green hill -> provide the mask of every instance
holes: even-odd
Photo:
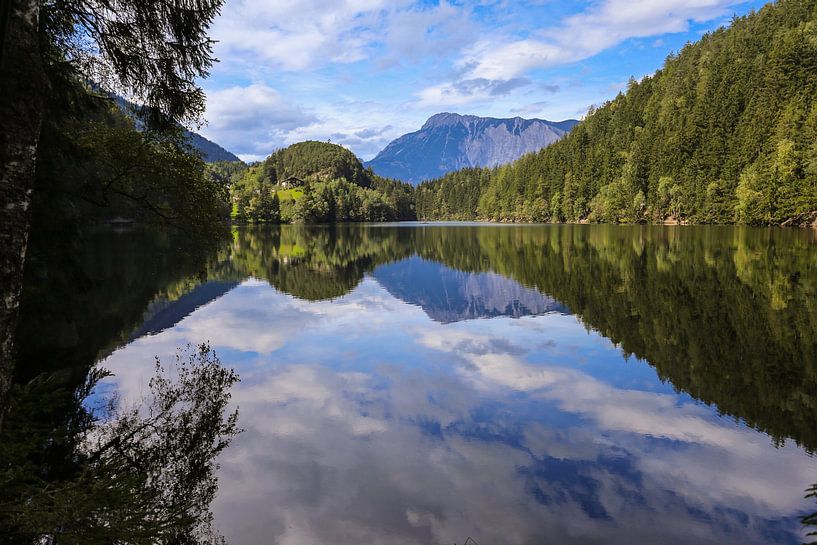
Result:
[[[812,224],[817,218],[817,0],[780,0],[744,17],[733,19],[730,26],[705,35],[701,40],[668,57],[662,69],[639,82],[631,79],[627,92],[591,112],[564,140],[502,168],[461,171],[421,185],[416,192],[417,214],[424,219],[491,219],[505,221],[557,221],[642,222],[681,221],[695,223]]]
[[[303,180],[327,181],[334,179],[342,179],[363,187],[368,187],[372,185],[373,174],[369,171],[365,170],[360,160],[349,150],[339,145],[317,141],[306,141],[294,144],[286,148],[276,151],[263,161],[262,170],[271,183],[293,177]]]
[[[325,142],[307,141],[276,151],[264,160],[252,166],[231,181],[232,220],[239,222],[280,222],[327,223],[353,221],[387,221],[415,219],[412,187],[401,182],[380,178],[364,167],[361,162],[352,152],[341,146]]]

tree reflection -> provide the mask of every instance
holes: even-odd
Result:
[[[112,528],[129,528],[128,543],[207,541],[209,514],[204,508],[215,484],[206,459],[225,446],[236,426],[229,416],[210,409],[211,443],[199,443],[201,455],[188,460],[182,454],[196,452],[190,445],[205,436],[204,421],[177,416],[148,429],[167,429],[165,435],[128,435],[142,424],[146,413],[120,410],[102,423],[95,422],[83,403],[98,375],[87,376],[93,362],[127,340],[146,318],[152,301],[171,304],[206,280],[239,282],[249,277],[264,279],[279,291],[307,300],[333,299],[348,293],[379,266],[417,256],[463,272],[494,272],[558,300],[588,326],[618,345],[626,355],[643,359],[676,388],[770,435],[777,443],[791,438],[810,451],[817,449],[817,337],[817,236],[814,232],[740,228],[696,228],[593,226],[482,227],[296,226],[237,229],[217,252],[175,252],[185,244],[164,233],[104,233],[77,244],[34,247],[23,300],[23,315],[17,345],[21,351],[13,409],[2,439],[3,471],[1,524],[17,532],[7,542],[31,543],[37,536],[52,535],[61,543],[115,542]],[[216,384],[227,389],[231,378],[205,365]],[[172,444],[176,458],[152,441],[160,436]],[[412,294],[424,290],[422,280],[412,277]],[[159,528],[168,531],[150,542],[149,534]],[[816,525],[817,514],[802,518],[805,525]],[[115,442],[117,436],[130,437],[127,445]],[[187,434],[173,426],[189,425]],[[196,479],[182,483],[182,473]],[[197,388],[210,384],[196,379]]]
[[[278,290],[306,300],[325,300],[342,296],[356,287],[366,273],[381,264],[398,260],[412,254],[411,234],[399,229],[377,228],[362,229],[351,226],[315,226],[293,225],[255,229],[237,229],[233,234],[233,242],[220,257],[220,261],[210,269],[211,277],[225,279],[242,279],[252,277],[264,279]]]
[[[248,274],[269,280],[278,290],[309,299],[325,299],[344,294],[380,265],[415,255],[464,272],[496,272],[557,299],[588,326],[618,344],[626,356],[634,356],[653,365],[662,381],[769,435],[777,445],[790,438],[812,453],[817,447],[817,336],[817,233],[809,231],[731,227],[638,227],[569,225],[528,227],[364,227],[316,230],[297,226],[276,228],[273,233],[238,232],[232,246],[233,275]],[[803,517],[806,528],[817,527],[817,512]],[[817,497],[817,484],[808,490],[808,497]],[[422,291],[421,279],[415,279],[414,292]],[[263,237],[276,242],[270,247]]]
[[[106,373],[93,370],[84,385],[73,392],[65,388],[54,389],[51,378],[39,378],[14,390],[0,444],[1,478],[0,525],[4,530],[4,543],[105,544],[204,544],[224,541],[213,529],[210,506],[217,489],[215,459],[237,433],[237,412],[227,413],[231,386],[239,379],[231,370],[225,369],[208,345],[178,353],[174,364],[166,368],[157,360],[156,373],[150,384],[150,392],[141,405],[128,408],[111,404],[102,413],[91,410],[93,388]],[[66,416],[58,429],[44,424],[55,411]]]
[[[60,223],[56,228],[43,221],[32,234],[22,296],[20,321],[15,340],[17,355],[12,392],[0,438],[0,543],[209,543],[221,540],[210,528],[209,504],[216,490],[214,459],[236,432],[235,416],[224,413],[236,375],[222,368],[214,354],[206,346],[191,352],[173,364],[176,379],[158,369],[149,396],[141,407],[112,406],[91,408],[93,386],[104,376],[92,368],[98,360],[126,342],[130,333],[142,323],[151,302],[158,298],[175,299],[206,279],[205,265],[217,246],[210,239],[195,239],[167,229],[136,228],[123,231]]]

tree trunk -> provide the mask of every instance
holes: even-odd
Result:
[[[40,53],[39,34],[39,0],[2,0],[0,44],[0,148],[0,288],[2,295],[0,302],[0,429],[6,408],[7,396],[12,380],[14,359],[13,342],[17,322],[30,220],[29,209],[33,187],[38,144],[43,115],[45,94],[48,85]]]

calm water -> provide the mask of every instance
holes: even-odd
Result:
[[[817,377],[817,238],[813,232],[719,227],[681,227],[404,225],[240,230],[203,271],[187,271],[170,260],[128,258],[131,270],[108,300],[130,310],[131,320],[108,328],[120,334],[96,347],[115,376],[104,386],[134,400],[145,392],[154,356],[170,357],[179,346],[207,341],[243,378],[234,392],[244,432],[223,456],[215,518],[230,544],[461,544],[469,535],[481,544],[740,544],[799,543],[806,537],[797,517],[816,508],[803,492],[817,477]],[[129,257],[129,234],[100,241],[98,250]]]

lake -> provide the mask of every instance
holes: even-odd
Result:
[[[230,544],[462,544],[469,536],[480,544],[795,544],[807,539],[799,517],[817,507],[804,493],[817,477],[817,275],[817,236],[814,231],[717,227],[549,225],[397,224],[324,227],[235,228],[229,241],[202,266],[188,266],[169,244],[157,250],[139,233],[104,234],[92,246],[83,267],[101,283],[89,285],[71,339],[115,374],[99,388],[133,400],[145,393],[156,355],[169,359],[180,346],[208,341],[225,363],[242,376],[233,393],[244,431],[221,457],[219,494],[213,507],[217,524]],[[44,335],[67,336],[58,326]]]

